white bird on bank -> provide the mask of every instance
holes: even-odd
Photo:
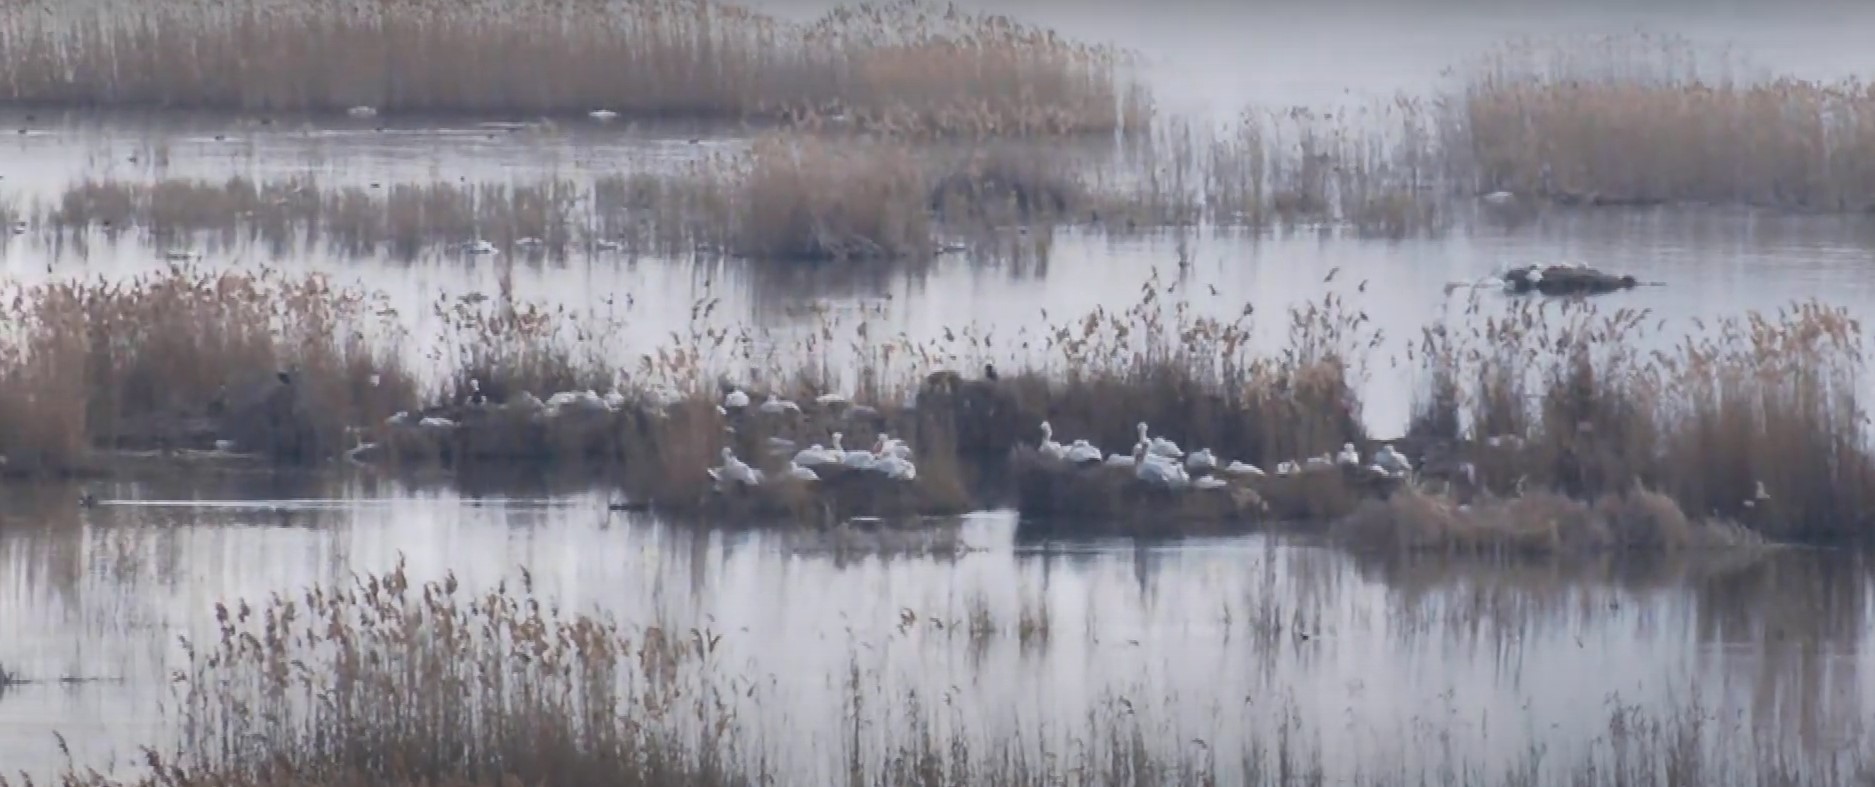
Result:
[[[813,469],[801,465],[796,462],[790,461],[787,471],[787,477],[792,480],[806,482],[816,482],[821,480],[819,476]]]
[[[1189,485],[1189,479],[1182,466],[1174,461],[1161,457],[1156,457],[1150,454],[1145,444],[1141,443],[1136,447],[1135,460],[1135,474],[1138,479],[1147,483],[1172,489],[1181,489]]]
[[[1276,471],[1276,475],[1280,477],[1285,477],[1297,474],[1301,471],[1300,466],[1292,460],[1285,460],[1277,464]]]
[[[819,407],[828,408],[842,406],[848,403],[848,398],[842,394],[836,393],[824,393],[815,398],[815,402]]]
[[[868,469],[883,474],[889,479],[899,481],[911,481],[916,479],[916,469],[914,463],[907,459],[896,456],[885,456],[875,460]]]
[[[733,410],[739,410],[750,406],[750,398],[746,393],[739,389],[734,389],[725,395],[723,402],[723,407]]]
[[[1045,421],[1040,424],[1042,439],[1038,447],[1038,452],[1048,458],[1056,460],[1065,460],[1065,448],[1052,438],[1052,427],[1049,422]]]
[[[873,453],[880,457],[893,457],[910,461],[913,457],[913,452],[905,441],[891,437],[888,433],[880,432],[875,442]]]
[[[1175,442],[1162,438],[1150,437],[1148,426],[1144,421],[1137,423],[1137,431],[1140,443],[1144,445],[1148,454],[1156,456],[1174,459],[1182,457],[1184,453]]]
[[[1194,480],[1192,483],[1193,488],[1200,490],[1212,490],[1223,489],[1229,486],[1228,482],[1223,479],[1212,476],[1205,476]]]
[[[1215,470],[1217,466],[1216,458],[1208,447],[1192,453],[1185,458],[1185,466],[1188,471],[1194,472]]]
[[[619,117],[619,113],[615,111],[601,108],[590,111],[588,114],[590,118],[603,122],[607,122],[615,119]]]
[[[765,401],[758,408],[761,413],[769,415],[778,415],[792,413],[797,414],[801,412],[800,407],[792,401],[782,399],[771,393]]]
[[[708,471],[711,478],[720,483],[737,483],[750,486],[758,485],[763,481],[761,472],[738,459],[731,448],[725,446],[721,451],[723,463],[720,467],[713,468]]]
[[[1066,448],[1064,457],[1068,461],[1075,464],[1087,464],[1098,463],[1103,460],[1103,453],[1100,449],[1084,439],[1078,439]]]
[[[1335,458],[1338,464],[1346,466],[1354,466],[1358,467],[1361,463],[1361,457],[1359,452],[1352,443],[1345,443]]]
[[[821,444],[816,444],[800,451],[793,457],[792,463],[800,466],[809,467],[841,463],[842,458],[838,453],[825,449]]]
[[[833,450],[839,457],[839,462],[846,467],[857,469],[869,469],[877,460],[876,455],[869,451],[844,449],[842,445],[843,433],[835,432],[832,437]]]
[[[1402,477],[1409,474],[1412,470],[1411,464],[1405,455],[1395,451],[1390,444],[1385,444],[1375,453],[1374,464],[1387,474],[1396,477]]]
[[[1481,198],[1483,202],[1493,205],[1507,205],[1515,201],[1516,198],[1514,193],[1504,190],[1500,190],[1485,194]]]
[[[378,115],[378,109],[367,105],[358,105],[348,108],[347,113],[350,117],[357,118],[370,118]]]
[[[457,427],[457,423],[447,418],[433,416],[422,418],[418,424],[420,428],[440,430],[452,430]]]
[[[1129,468],[1134,468],[1136,464],[1139,451],[1139,447],[1137,443],[1132,454],[1122,454],[1116,453],[1108,456],[1104,463],[1107,467]]]
[[[1256,477],[1261,477],[1266,475],[1262,469],[1254,465],[1233,459],[1224,469],[1225,473],[1233,476]]]
[[[466,243],[463,248],[465,252],[471,255],[492,255],[498,253],[498,249],[491,243],[484,239],[479,239]]]

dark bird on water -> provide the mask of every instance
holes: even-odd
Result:
[[[984,376],[986,380],[995,381],[999,379],[999,376],[993,364],[986,364],[984,368]]]

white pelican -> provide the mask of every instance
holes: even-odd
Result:
[[[812,467],[829,464],[840,464],[844,458],[834,451],[827,450],[819,444],[815,444],[798,452],[792,460],[793,464],[805,467]]]
[[[1187,470],[1195,472],[1213,470],[1217,469],[1217,460],[1208,447],[1192,453],[1185,458],[1185,465]]]
[[[1098,463],[1103,460],[1103,453],[1100,449],[1084,439],[1079,439],[1066,448],[1064,457],[1068,461],[1075,464],[1087,464]]]
[[[750,398],[746,393],[739,389],[734,389],[725,395],[723,402],[723,406],[730,409],[741,409],[750,406]]]
[[[1237,476],[1261,477],[1266,475],[1263,470],[1254,465],[1242,462],[1243,461],[1233,460],[1223,469],[1226,474]]]
[[[1136,464],[1139,451],[1139,447],[1137,443],[1133,454],[1122,454],[1116,453],[1108,456],[1104,463],[1107,467],[1133,468]]]
[[[446,418],[434,416],[422,418],[418,424],[420,428],[442,430],[452,430],[458,426],[455,422]]]
[[[720,467],[708,470],[710,477],[720,483],[738,483],[751,486],[759,485],[763,479],[760,471],[751,467],[735,457],[733,450],[726,446],[721,451],[723,463]]]
[[[1390,444],[1385,444],[1375,454],[1374,463],[1389,475],[1396,476],[1404,476],[1412,472],[1412,466],[1406,456],[1393,450]]]
[[[835,432],[832,437],[833,451],[840,456],[839,462],[845,466],[857,469],[868,469],[874,464],[877,458],[872,452],[860,450],[847,450],[842,447],[843,433]]]
[[[1229,486],[1228,482],[1220,478],[1212,476],[1206,476],[1195,479],[1192,483],[1193,487],[1198,490],[1213,490],[1225,488]]]
[[[910,461],[913,457],[913,453],[905,441],[890,437],[889,433],[879,432],[872,452],[878,457],[894,457]]]
[[[1048,458],[1058,460],[1064,460],[1066,452],[1063,446],[1052,439],[1052,427],[1049,422],[1045,421],[1040,424],[1042,439],[1038,447],[1039,453]]]
[[[815,398],[815,403],[822,407],[835,407],[844,405],[848,403],[848,399],[843,395],[836,393],[824,393]]]
[[[544,245],[544,241],[539,238],[528,236],[530,237],[523,237],[515,241],[515,245],[525,248],[536,248]]]
[[[467,403],[472,406],[482,406],[487,404],[488,400],[486,396],[481,390],[479,379],[471,378],[469,382],[470,394],[467,399]]]
[[[1300,468],[1297,463],[1291,460],[1284,460],[1277,465],[1276,474],[1280,477],[1284,477],[1296,474],[1300,472]]]
[[[378,113],[377,109],[367,105],[358,105],[348,108],[347,113],[350,117],[357,118],[368,118],[375,117]]]
[[[867,468],[880,473],[892,480],[901,481],[911,481],[916,479],[916,469],[914,464],[909,460],[896,456],[886,456],[877,459]]]
[[[411,417],[409,411],[400,411],[385,420],[385,424],[389,426],[400,426],[407,425],[410,421]]]
[[[603,252],[620,250],[624,247],[620,242],[608,239],[601,239],[595,242],[595,249]]]
[[[619,113],[615,111],[601,108],[592,110],[588,114],[590,118],[603,122],[607,122],[615,119],[619,117]]]
[[[812,469],[791,461],[787,470],[787,477],[793,480],[805,482],[816,482],[820,480],[818,474]]]
[[[603,401],[608,410],[616,411],[624,409],[627,404],[627,399],[624,394],[616,390],[604,394]]]
[[[1352,443],[1345,443],[1335,458],[1337,463],[1346,466],[1359,466],[1361,463],[1361,457],[1359,452]]]
[[[1181,489],[1189,485],[1189,479],[1181,465],[1168,459],[1150,456],[1145,445],[1141,443],[1135,448],[1135,473],[1137,478],[1147,483],[1173,489]]]
[[[800,409],[798,405],[791,401],[780,398],[771,392],[768,397],[758,408],[761,413],[769,415],[780,415],[786,413],[799,413]]]
[[[1307,471],[1330,469],[1334,468],[1334,463],[1328,455],[1307,458],[1304,463],[1304,469]]]
[[[493,244],[486,240],[482,239],[478,239],[467,243],[463,247],[465,252],[472,255],[490,255],[498,253],[498,249]]]
[[[1176,459],[1183,456],[1183,452],[1175,442],[1163,438],[1149,437],[1148,432],[1148,426],[1145,422],[1141,422],[1136,425],[1140,441],[1151,455]]]
[[[1515,201],[1515,196],[1511,191],[1501,190],[1485,194],[1481,198],[1483,202],[1493,205],[1505,205]]]

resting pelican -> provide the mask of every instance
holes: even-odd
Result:
[[[805,482],[816,482],[820,480],[818,473],[791,460],[787,470],[787,477],[793,480]]]
[[[1149,454],[1175,459],[1183,456],[1183,452],[1175,442],[1162,438],[1148,437],[1148,426],[1144,421],[1137,423],[1137,430],[1141,444],[1145,445]]]
[[[1393,450],[1390,444],[1385,444],[1376,453],[1373,463],[1389,475],[1396,476],[1404,476],[1410,473],[1412,469],[1411,463],[1406,456]]]
[[[1260,477],[1265,475],[1264,471],[1255,465],[1245,463],[1241,461],[1234,460],[1223,469],[1226,474],[1237,476]]]
[[[890,479],[900,481],[911,481],[916,479],[916,469],[914,464],[909,460],[896,456],[886,456],[876,460],[869,469],[883,474]]]
[[[733,389],[725,395],[723,402],[723,407],[730,409],[742,409],[750,406],[750,399],[747,393],[739,389]]]
[[[1185,458],[1185,467],[1190,471],[1216,470],[1217,466],[1216,460],[1209,448],[1194,452]]]
[[[1043,438],[1037,449],[1042,455],[1052,459],[1060,460],[1065,459],[1065,447],[1052,439],[1052,426],[1045,420],[1040,426]]]
[[[758,485],[762,482],[762,472],[736,458],[732,449],[726,446],[721,451],[723,465],[717,468],[712,468],[708,471],[711,478],[721,483],[738,483],[751,486]]]
[[[1336,456],[1336,463],[1347,466],[1357,466],[1361,464],[1361,458],[1359,452],[1352,443],[1344,443],[1344,445]]]
[[[758,408],[760,412],[770,415],[778,415],[786,413],[800,413],[801,411],[798,405],[791,401],[782,399],[772,393]]]
[[[1198,490],[1213,490],[1225,488],[1229,486],[1228,482],[1220,478],[1212,476],[1205,476],[1194,480],[1192,483],[1193,487]]]
[[[1065,458],[1070,462],[1076,464],[1089,464],[1102,462],[1103,453],[1100,449],[1084,439],[1078,439],[1065,449]]]
[[[1182,466],[1175,462],[1164,458],[1152,457],[1147,451],[1146,444],[1142,443],[1136,446],[1135,461],[1135,473],[1137,478],[1148,483],[1172,489],[1182,489],[1189,485],[1190,481]]]

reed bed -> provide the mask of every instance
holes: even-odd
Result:
[[[0,357],[0,414],[8,473],[76,472],[96,448],[213,449],[227,444],[286,462],[319,461],[366,449],[390,464],[604,468],[641,499],[672,508],[722,507],[724,515],[787,514],[818,520],[859,513],[946,513],[1014,498],[1032,515],[1098,516],[1087,501],[1118,500],[1106,490],[1010,478],[1011,450],[1037,447],[1046,420],[1063,444],[1078,438],[1123,454],[1143,421],[1156,436],[1275,472],[1278,463],[1322,456],[1352,442],[1367,457],[1382,443],[1363,432],[1358,391],[1381,334],[1335,292],[1293,309],[1285,343],[1252,342],[1248,305],[1233,320],[1197,315],[1149,278],[1135,306],[1060,320],[1046,331],[999,339],[965,326],[926,342],[876,335],[870,316],[822,320],[815,331],[784,336],[722,323],[708,298],[693,305],[689,327],[648,352],[628,351],[629,311],[582,313],[517,302],[511,291],[439,300],[440,334],[413,348],[378,295],[333,286],[326,278],[173,269],[121,284],[79,281],[16,288],[8,302],[13,326]],[[1698,540],[1646,534],[1684,530],[1655,509],[1670,500],[1688,523],[1731,523],[1773,540],[1862,538],[1875,528],[1875,452],[1866,433],[1860,324],[1841,311],[1809,303],[1705,326],[1673,346],[1646,336],[1665,327],[1644,311],[1601,311],[1580,300],[1524,304],[1497,318],[1450,318],[1429,328],[1406,361],[1424,380],[1411,430],[1395,443],[1417,462],[1408,490],[1474,505],[1551,493],[1580,503],[1623,532],[1557,540],[1558,547],[1679,549]],[[915,484],[827,483],[828,494],[720,495],[706,473],[724,448],[777,474],[790,456],[770,438],[827,446],[837,431],[856,449],[888,433],[910,441],[920,470]],[[1399,486],[1268,479],[1230,508],[1264,518],[1330,523]],[[721,407],[729,390],[798,402],[784,411]],[[431,358],[442,377],[415,373],[419,357]],[[1609,509],[1602,501],[1653,501]]]
[[[0,20],[7,32],[0,100],[27,106],[334,113],[365,106],[382,113],[553,116],[608,110],[626,117],[725,120],[769,119],[922,136],[1054,135],[1112,131],[1142,124],[1152,109],[1143,87],[1125,74],[1126,55],[1110,48],[1079,43],[1011,19],[903,2],[848,6],[802,25],[715,0],[591,0],[576,3],[407,0],[368,6],[309,6],[272,0],[140,3],[113,1],[75,6],[35,2],[9,4]]]
[[[464,589],[452,575],[418,585],[401,568],[345,584],[276,593],[264,601],[229,600],[214,605],[215,632],[203,641],[184,640],[188,664],[178,671],[170,713],[176,741],[145,748],[143,773],[119,777],[74,764],[53,783],[65,785],[304,785],[308,787],[439,784],[650,785],[804,784],[815,778],[769,759],[788,741],[742,715],[769,701],[773,679],[737,675],[736,637],[701,628],[620,625],[599,613],[578,614],[533,591],[530,576],[487,590]],[[1349,784],[1600,785],[1654,783],[1666,772],[1673,783],[1850,785],[1866,779],[1866,754],[1802,741],[1753,719],[1679,703],[1642,707],[1612,699],[1604,727],[1580,750],[1533,744],[1529,751],[1479,761],[1436,721],[1416,732],[1443,740],[1443,756],[1396,762],[1333,762],[1313,741],[1331,732],[1310,727],[1283,696],[1261,696],[1217,710],[1216,729],[1242,730],[1243,739],[1192,739],[1154,721],[1176,698],[1114,697],[1082,719],[1047,721],[1014,737],[981,734],[957,720],[949,703],[889,691],[866,679],[856,644],[850,678],[825,688],[840,698],[841,711],[826,734],[834,778],[851,785],[1323,784],[1350,770]]]
[[[1079,223],[1134,230],[1155,230],[1174,218],[1161,212],[1157,195],[1095,186],[1075,169],[1084,159],[1036,152],[1026,146],[992,145],[934,149],[882,141],[843,144],[812,136],[775,135],[758,138],[748,151],[711,156],[681,165],[673,172],[604,175],[590,181],[551,176],[522,183],[445,183],[329,188],[308,177],[262,182],[239,177],[218,181],[173,177],[152,181],[86,178],[31,211],[33,222],[65,240],[81,240],[96,231],[113,238],[128,232],[168,248],[259,243],[279,257],[317,246],[353,256],[384,254],[406,259],[443,249],[463,253],[474,240],[486,241],[497,254],[732,255],[779,262],[925,259],[945,250],[940,236],[980,237],[995,227]]]
[[[1575,204],[1612,205],[1703,203],[1828,212],[1875,212],[1875,96],[1875,89],[1857,79],[1831,83],[1784,78],[1758,78],[1732,61],[1704,62],[1682,41],[1625,37],[1564,47],[1528,45],[1507,49],[1478,64],[1460,94],[1449,101],[1459,132],[1453,153],[1464,160],[1480,191],[1508,190],[1517,194]]]
[[[322,277],[287,278],[273,274],[215,273],[179,266],[124,282],[82,281],[11,287],[5,301],[10,329],[0,350],[0,446],[8,473],[69,473],[83,470],[91,447],[177,448],[204,440],[204,416],[218,417],[219,437],[283,458],[313,459],[347,447],[347,429],[406,406],[416,388],[398,360],[394,336],[375,329],[383,303],[364,293],[335,287]]]

